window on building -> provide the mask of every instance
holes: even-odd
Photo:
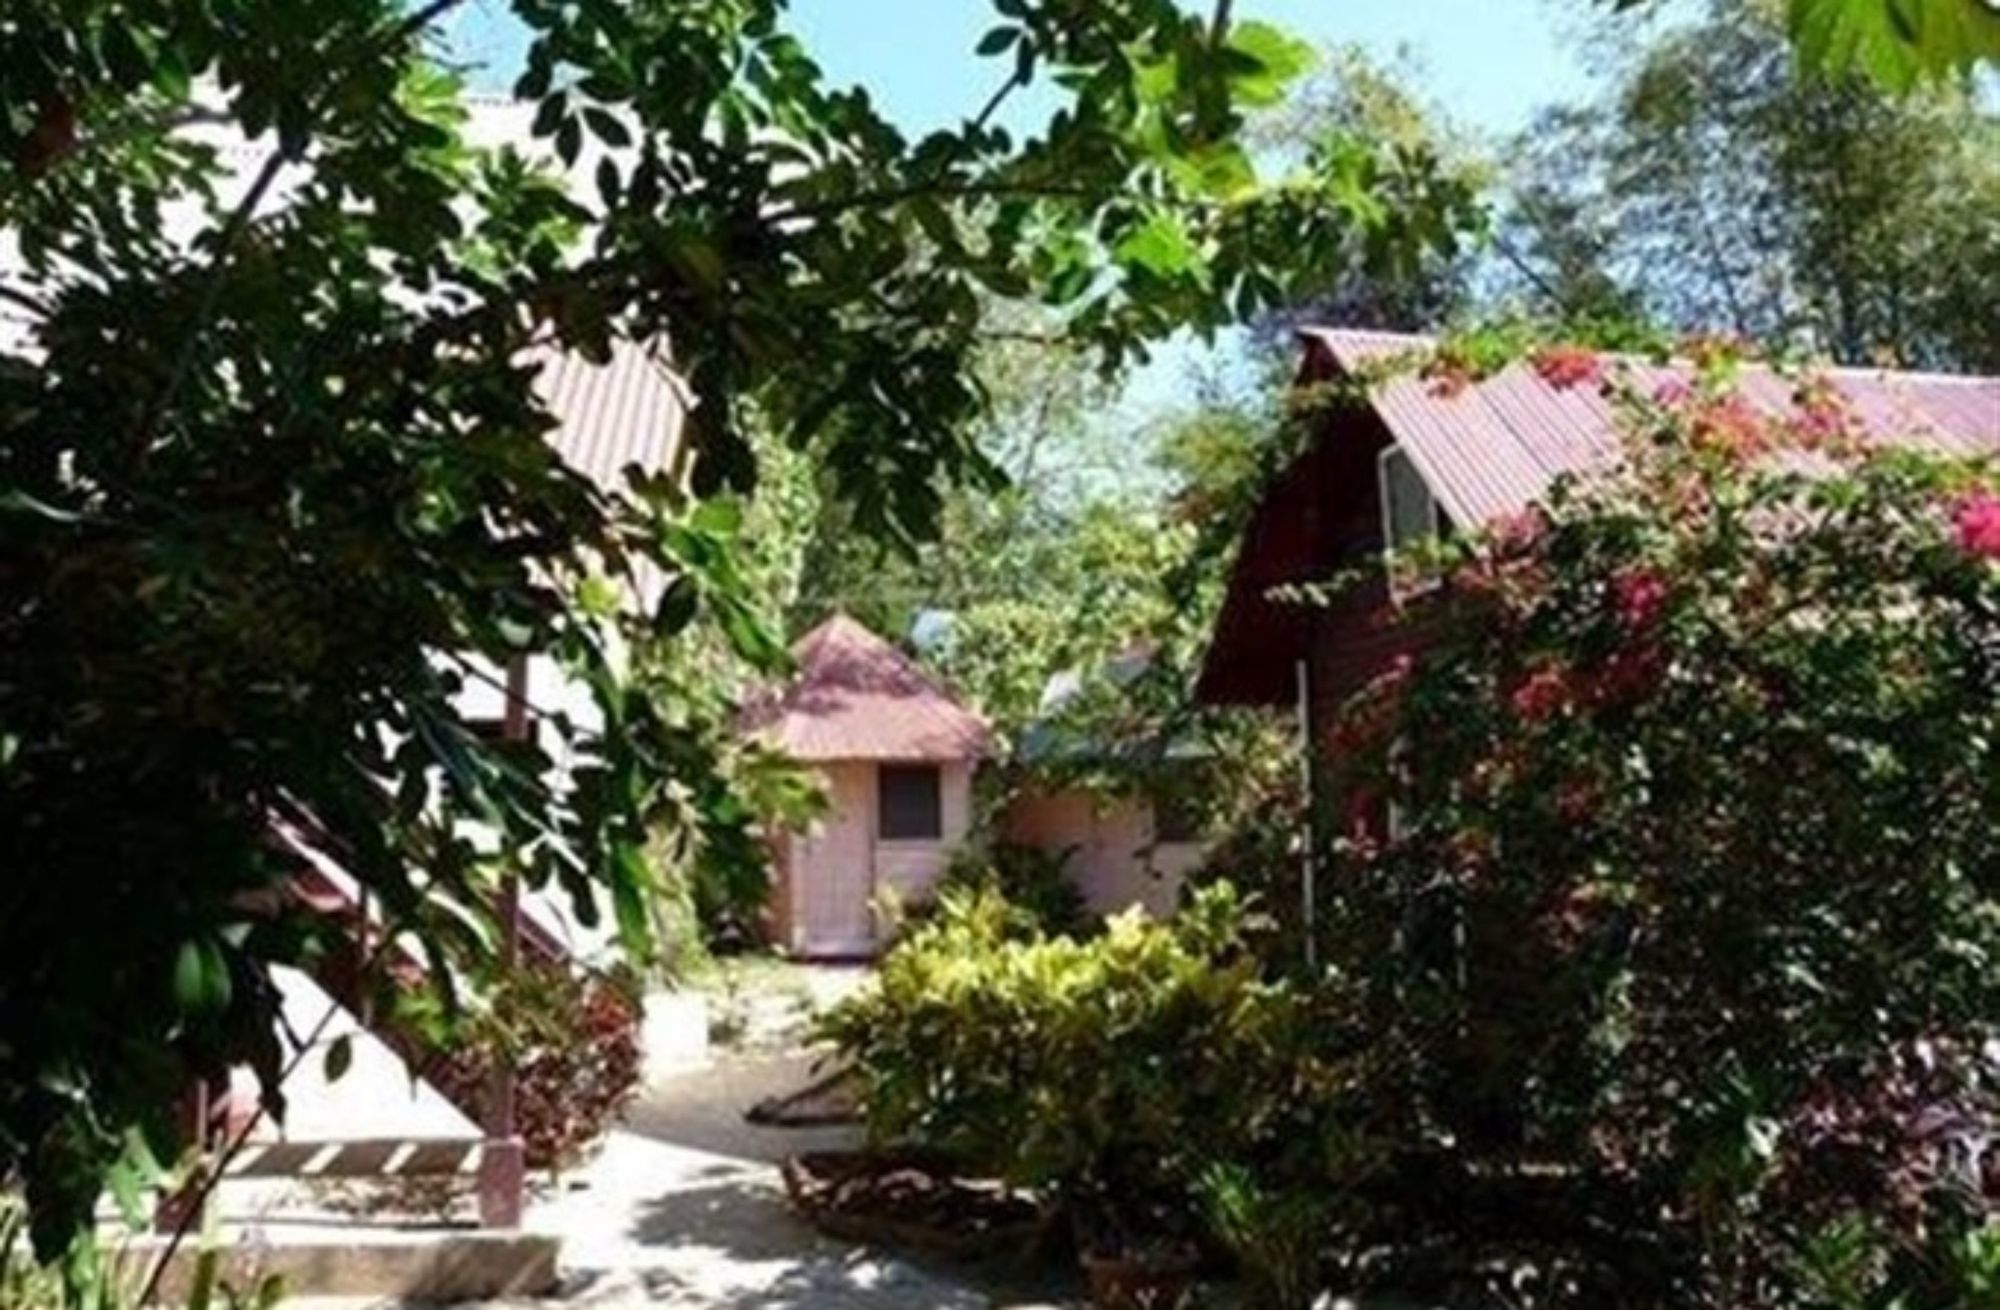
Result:
[[[882,840],[939,840],[942,835],[941,772],[936,765],[883,765],[878,772],[878,831]]]
[[[1379,461],[1384,537],[1387,548],[1393,551],[1439,534],[1441,527],[1437,503],[1421,474],[1401,446],[1391,446],[1380,452]]]
[[[1436,500],[1418,469],[1400,446],[1389,446],[1378,457],[1379,490],[1385,550],[1393,554],[1421,541],[1446,534],[1448,526]],[[1391,576],[1392,593],[1400,596],[1410,593],[1414,584],[1408,576]]]

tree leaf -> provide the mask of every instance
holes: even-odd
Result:
[[[1252,69],[1232,75],[1231,86],[1237,98],[1250,106],[1267,106],[1282,100],[1289,85],[1313,66],[1315,55],[1312,45],[1263,20],[1237,23],[1230,30],[1227,44],[1230,50],[1248,58]]]
[[[1022,37],[1021,29],[1010,26],[998,26],[991,29],[983,35],[976,48],[977,53],[982,56],[991,56],[1000,54],[1012,48]]]
[[[1121,263],[1138,267],[1162,278],[1174,278],[1186,273],[1195,265],[1197,254],[1184,222],[1176,215],[1167,211],[1156,211],[1118,243],[1116,254]]]
[[[1892,91],[1906,91],[1919,81],[1961,75],[1980,63],[2000,61],[2000,11],[1980,0],[1790,0],[1787,20],[1801,60],[1807,67],[1832,75],[1859,73]]]
[[[232,990],[228,967],[219,949],[211,939],[199,938],[183,943],[173,971],[173,994],[183,1012],[192,1015],[211,1014],[227,1008],[231,998]]]
[[[327,1046],[324,1061],[324,1076],[328,1082],[337,1082],[349,1071],[353,1058],[353,1042],[351,1034],[341,1034]]]

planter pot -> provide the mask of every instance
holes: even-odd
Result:
[[[1192,1252],[1103,1253],[1086,1251],[1080,1256],[1094,1305],[1101,1310],[1179,1310],[1188,1303],[1194,1287],[1199,1256]]]
[[[936,1257],[967,1261],[1031,1248],[1046,1228],[1046,1220],[1033,1205],[994,1184],[956,1177],[948,1162],[923,1152],[812,1152],[787,1158],[780,1171],[794,1209],[822,1231],[841,1240],[911,1249]]]

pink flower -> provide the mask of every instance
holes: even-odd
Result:
[[[1647,567],[1634,567],[1620,573],[1612,579],[1613,604],[1621,624],[1630,631],[1639,632],[1649,629],[1657,622],[1665,608],[1669,593],[1668,582],[1656,571]]]
[[[1567,678],[1559,666],[1546,662],[1530,674],[1514,689],[1509,698],[1510,704],[1516,715],[1527,722],[1541,722],[1553,717],[1569,704],[1571,693]]]
[[[1584,347],[1572,344],[1546,346],[1533,357],[1533,366],[1542,379],[1556,390],[1568,390],[1579,386],[1600,384],[1604,375],[1602,362],[1595,353]]]
[[[1790,424],[1792,435],[1799,444],[1809,449],[1824,447],[1838,448],[1845,445],[1856,431],[1855,417],[1847,399],[1830,381],[1822,377],[1807,379],[1797,390],[1794,399],[1798,409]]]
[[[1556,810],[1563,819],[1572,822],[1579,822],[1591,816],[1597,808],[1600,800],[1596,787],[1587,779],[1580,776],[1572,776],[1565,779],[1558,788],[1556,798]]]
[[[1652,398],[1655,404],[1667,409],[1677,409],[1687,404],[1693,397],[1693,390],[1685,380],[1675,377],[1669,377],[1658,384],[1653,393]]]
[[[1515,558],[1532,553],[1541,543],[1548,530],[1549,524],[1547,517],[1539,507],[1532,505],[1519,511],[1498,516],[1488,525],[1488,535],[1494,555],[1501,558]]]
[[[1767,420],[1755,407],[1741,396],[1732,394],[1703,406],[1695,417],[1691,435],[1696,446],[1740,458],[1755,454],[1766,447],[1768,439]]]
[[[1972,555],[1992,560],[2000,560],[2000,496],[1982,490],[1970,494],[1958,503],[1954,516],[1958,545]]]

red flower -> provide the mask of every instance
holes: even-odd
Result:
[[[1530,506],[1520,511],[1500,516],[1491,521],[1487,530],[1494,555],[1500,558],[1516,558],[1530,554],[1539,546],[1548,529],[1548,519],[1539,507]]]
[[[1542,379],[1556,390],[1568,390],[1579,386],[1600,384],[1604,376],[1602,362],[1594,352],[1578,345],[1563,344],[1544,347],[1532,359],[1533,366]]]
[[[1694,420],[1691,435],[1696,446],[1737,457],[1748,457],[1766,448],[1768,435],[1766,418],[1741,395],[1730,395],[1701,407]]]
[[[1655,570],[1644,566],[1627,569],[1612,579],[1613,604],[1621,625],[1633,632],[1642,632],[1654,626],[1664,611],[1670,590],[1666,580]]]
[[[1651,694],[1660,680],[1664,662],[1661,650],[1656,645],[1646,644],[1618,649],[1593,672],[1587,691],[1588,699],[1595,705],[1619,705],[1633,702]]]
[[[1856,434],[1855,418],[1847,398],[1826,378],[1816,377],[1803,382],[1793,397],[1799,410],[1790,423],[1791,434],[1799,444],[1808,448],[1840,447]]]
[[[1565,709],[1571,700],[1571,689],[1565,673],[1553,663],[1545,663],[1524,679],[1510,694],[1510,705],[1517,716],[1528,722],[1545,721]]]
[[[1401,713],[1403,700],[1414,673],[1414,659],[1406,654],[1396,657],[1385,671],[1356,694],[1338,719],[1332,735],[1332,743],[1336,751],[1344,754],[1371,749],[1389,737]]]
[[[2000,560],[2000,496],[1981,490],[1970,494],[1960,501],[1954,515],[1958,545],[1972,555],[1992,560]]]

